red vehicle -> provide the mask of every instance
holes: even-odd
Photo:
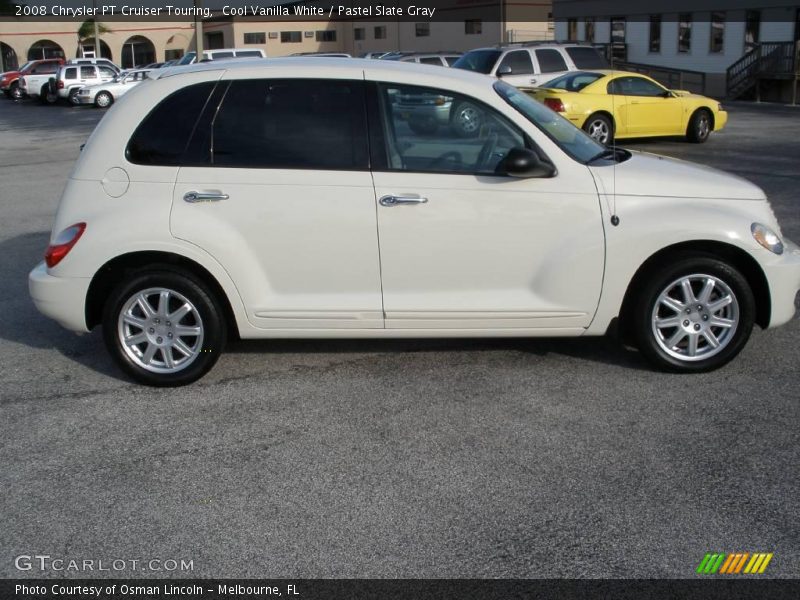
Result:
[[[64,64],[65,60],[61,58],[47,59],[30,61],[26,63],[17,71],[6,71],[0,75],[0,89],[4,92],[6,96],[15,99],[20,99],[24,96],[24,92],[19,85],[19,81],[22,76],[35,74],[44,75],[50,74],[54,75],[60,66]]]

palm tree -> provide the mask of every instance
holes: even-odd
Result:
[[[86,39],[95,37],[95,19],[88,19],[82,23],[77,32],[79,46]],[[98,22],[96,25],[97,36],[112,32],[110,28],[103,24]],[[95,39],[96,58],[100,58],[100,54],[99,39]]]

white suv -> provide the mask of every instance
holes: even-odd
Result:
[[[62,66],[59,70],[55,80],[55,85],[58,98],[67,100],[73,104],[78,104],[78,92],[83,87],[111,82],[119,75],[120,71],[110,64],[84,64],[69,64]]]
[[[38,309],[71,330],[87,331],[101,324],[106,345],[117,363],[136,380],[153,385],[181,385],[198,379],[214,365],[230,332],[244,338],[558,336],[603,335],[616,320],[658,367],[685,372],[711,370],[731,360],[743,347],[754,325],[779,326],[793,317],[800,280],[800,249],[784,238],[762,190],[740,178],[683,161],[606,148],[516,87],[468,72],[387,61],[326,58],[286,58],[265,64],[246,61],[200,65],[155,74],[155,79],[130,91],[109,111],[89,139],[63,191],[45,260],[30,273],[29,290]],[[447,127],[423,136],[410,129],[392,99],[402,95],[468,102],[481,112],[481,129],[463,138]]]
[[[486,74],[501,78],[512,85],[522,88],[539,87],[556,78],[570,71],[609,68],[609,63],[592,45],[573,43],[541,42],[531,42],[522,44],[511,44],[469,51],[453,64],[453,67]]]

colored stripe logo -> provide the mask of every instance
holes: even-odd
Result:
[[[756,553],[740,552],[738,553],[706,553],[696,570],[697,574],[760,574],[764,573],[773,556],[773,553]]]

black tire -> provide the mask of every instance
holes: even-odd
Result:
[[[458,136],[466,138],[474,137],[478,135],[483,124],[483,111],[477,106],[469,102],[461,102],[453,108],[450,117],[451,127]]]
[[[11,84],[11,85],[8,91],[9,97],[15,100],[21,100],[24,94],[22,89],[17,81]]]
[[[640,292],[632,315],[635,339],[642,354],[657,368],[674,372],[706,372],[719,368],[734,358],[742,349],[750,336],[755,318],[755,302],[753,293],[745,277],[733,266],[711,255],[698,254],[678,256],[670,265],[655,270]],[[694,299],[689,303],[682,284],[687,280]],[[672,307],[660,301],[663,293],[670,291],[667,301],[678,300]],[[710,280],[714,280],[709,297],[703,299],[703,290]],[[730,296],[732,301],[717,310],[715,304],[724,303]],[[715,348],[706,335],[710,335],[720,345]],[[725,321],[736,326],[714,326]],[[697,340],[692,358],[692,337]]]
[[[191,274],[174,270],[167,266],[156,265],[125,278],[112,292],[105,303],[102,323],[105,344],[113,359],[124,372],[138,382],[148,385],[162,387],[182,386],[196,381],[208,372],[218,360],[227,338],[227,328],[223,310],[219,301],[203,282]],[[150,320],[144,318],[145,313],[134,300],[141,292],[146,292],[147,302],[154,311]],[[187,301],[192,307],[192,312],[176,319],[174,324],[166,319]],[[158,290],[168,290],[172,295],[167,309],[159,313]],[[192,353],[183,355],[166,341],[166,336],[175,339],[179,338]],[[142,326],[126,325],[121,322],[121,314],[130,310],[139,313],[130,315],[142,322]],[[122,336],[140,334],[146,338],[136,345],[124,344]],[[187,337],[179,332],[180,327],[196,327],[202,334]],[[143,366],[146,355],[151,346],[155,349],[148,362],[150,369]],[[170,370],[165,351],[170,353],[175,365]],[[183,367],[178,363],[184,359]],[[156,297],[156,305],[151,301]]]
[[[79,103],[77,97],[80,88],[75,87],[71,89],[68,94],[68,100],[69,104],[73,106],[77,106]]]
[[[56,91],[52,89],[51,84],[44,84],[41,89],[40,94],[40,101],[45,104],[50,105],[54,105],[58,102],[59,98]]]
[[[613,143],[614,136],[614,125],[612,119],[606,115],[601,113],[593,113],[586,121],[583,126],[583,130],[595,140],[607,146]]]
[[[692,143],[704,143],[708,138],[712,129],[712,114],[706,109],[699,109],[693,113],[688,123],[686,135],[687,140]]]
[[[109,108],[114,101],[113,97],[108,91],[102,91],[96,94],[94,102],[95,106],[99,108]]]

